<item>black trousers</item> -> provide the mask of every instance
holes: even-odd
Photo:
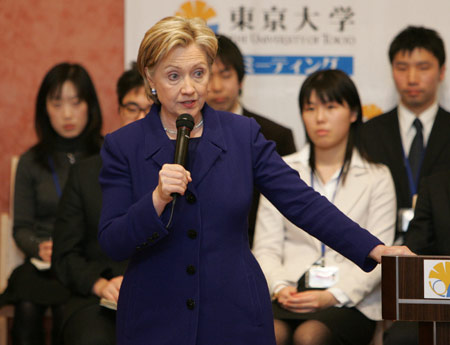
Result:
[[[383,343],[385,345],[418,345],[418,322],[395,321],[392,325],[384,334]]]
[[[42,305],[27,301],[22,301],[15,304],[15,312],[12,330],[12,341],[13,345],[45,345],[45,338],[43,322],[45,313],[50,306]],[[62,315],[62,310],[61,306],[51,306],[52,314],[52,345],[59,345],[59,337],[61,329]]]
[[[62,332],[63,345],[116,345],[115,328],[115,324],[116,312],[96,304],[93,305],[90,305],[78,311],[65,322]]]

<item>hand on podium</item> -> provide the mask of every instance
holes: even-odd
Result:
[[[381,257],[384,256],[388,255],[392,256],[405,255],[417,255],[411,251],[408,247],[404,246],[392,246],[378,245],[369,253],[369,257],[373,259],[379,263],[381,263]]]

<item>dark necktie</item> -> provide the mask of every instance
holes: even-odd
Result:
[[[420,170],[420,166],[424,149],[422,128],[423,128],[421,121],[417,117],[413,123],[416,130],[416,134],[413,140],[411,145],[408,159],[411,169],[413,175],[414,181],[417,181],[418,175]]]

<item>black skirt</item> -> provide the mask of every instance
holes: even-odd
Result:
[[[15,304],[21,301],[26,301],[49,306],[62,304],[69,298],[70,294],[69,290],[57,279],[52,269],[46,270],[39,270],[27,259],[25,263],[17,267],[11,274],[8,280],[8,285],[5,291],[0,297],[0,305],[9,304]]]
[[[315,312],[307,313],[295,313],[287,310],[280,306],[277,301],[273,301],[272,306],[274,318],[280,320],[285,321],[293,331],[303,322],[307,320],[316,320],[321,322],[329,328],[332,334],[334,343],[341,345],[362,345],[369,344],[373,337],[375,330],[376,322],[368,318],[354,307],[332,307]],[[305,287],[304,275],[298,282],[297,291],[313,290]]]

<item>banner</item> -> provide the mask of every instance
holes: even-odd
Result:
[[[393,38],[408,25],[421,25],[438,30],[446,44],[450,46],[450,26],[448,18],[450,11],[450,2],[445,0],[432,0],[425,2],[402,0],[335,1],[331,0],[314,1],[284,0],[237,0],[175,1],[157,2],[153,0],[125,0],[125,55],[126,69],[136,58],[139,45],[146,31],[161,18],[174,15],[203,17],[215,32],[229,36],[239,46],[245,57],[246,73],[241,101],[247,108],[293,129],[298,150],[304,144],[304,134],[298,106],[298,93],[305,76],[319,69],[338,68],[351,75],[358,88],[364,107],[364,113],[369,117],[377,113],[391,109],[396,105],[398,97],[392,80],[387,50]],[[450,99],[448,89],[448,77],[440,89],[440,104],[450,110]]]

